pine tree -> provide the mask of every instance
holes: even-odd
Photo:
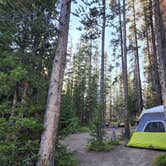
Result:
[[[49,71],[51,67],[49,61],[52,57],[53,48],[56,42],[54,39],[50,44],[51,37],[56,38],[57,34],[55,28],[52,28],[52,24],[50,21],[50,14],[54,19],[55,15],[55,1],[47,3],[43,1],[42,5],[37,1],[32,3],[28,1],[4,1],[6,0],[0,2],[1,22],[0,29],[1,33],[0,44],[1,57],[0,62],[0,105],[1,109],[0,124],[4,127],[0,129],[1,136],[0,143],[0,153],[1,157],[0,162],[3,165],[34,165],[37,159],[37,153],[39,145],[39,138],[43,128],[42,121],[46,98]],[[47,37],[43,41],[45,34]],[[46,14],[43,10],[48,11]],[[39,39],[38,42],[34,39]]]

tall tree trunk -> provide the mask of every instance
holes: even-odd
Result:
[[[14,116],[15,113],[15,109],[17,102],[18,89],[18,85],[16,85],[14,92],[12,103],[11,116]]]
[[[120,37],[120,45],[121,51],[120,49],[121,53],[121,58],[122,72],[121,84],[122,86],[120,88],[120,94],[124,96],[123,93],[125,93],[121,91],[123,91],[123,87],[124,73],[123,71],[124,65],[123,61],[124,63],[123,51],[123,39],[122,24],[121,11],[121,7],[120,0],[118,0],[118,4],[119,16],[119,23]]]
[[[91,102],[92,93],[91,95],[92,90],[91,92],[92,84],[92,39],[89,39],[89,43],[88,48],[89,52],[88,50],[88,59],[87,63],[88,67],[88,82],[87,93],[87,97],[86,97],[88,100],[88,104],[90,100]],[[87,119],[86,124],[90,124],[92,121],[92,112],[91,107],[87,108],[86,109],[86,115],[85,113],[86,119]]]
[[[89,57],[89,73],[88,88],[88,93],[87,93],[89,97],[90,102],[92,97],[91,91],[92,92],[91,90],[92,86],[92,39],[90,39],[90,43],[89,48],[90,46],[89,50],[90,48]],[[89,110],[88,115],[88,125],[90,125],[91,121],[92,123],[93,115],[92,110]]]
[[[156,32],[157,40],[158,57],[159,63],[159,71],[160,81],[162,93],[162,97],[165,113],[165,118],[166,116],[166,41],[165,36],[164,25],[162,16],[160,8],[160,2],[159,0],[155,0],[153,1],[154,5],[154,9],[155,23]]]
[[[53,64],[51,78],[49,88],[47,106],[45,115],[44,120],[44,130],[41,139],[40,148],[40,152],[39,150],[40,157],[37,163],[37,166],[53,166],[57,164],[55,162],[54,164],[55,140],[56,142],[57,133],[59,118],[60,111],[61,93],[62,89],[64,72],[66,61],[67,48],[68,38],[69,24],[70,16],[71,4],[71,0],[62,0],[61,3],[60,19],[59,28],[60,32],[58,38],[58,44],[56,50],[55,59],[54,57]]]
[[[105,112],[104,107],[104,71],[105,67],[103,66],[105,66],[104,61],[105,57],[104,59],[105,55],[104,57],[105,51],[105,30],[106,22],[105,9],[106,7],[105,0],[102,0],[102,22],[103,20],[102,25],[102,41],[101,45],[102,43],[101,48],[101,69],[100,84],[100,90],[99,101],[101,109],[100,111],[101,113],[101,123],[105,122],[104,121],[104,110]],[[102,123],[99,130],[99,141],[101,144],[103,140],[102,127]]]
[[[157,39],[158,53],[162,58],[164,69],[165,71],[166,69],[166,55],[165,57],[166,49],[166,43],[165,45],[166,40],[166,36],[164,24],[163,15],[160,8],[160,0],[154,0],[154,7],[155,23],[156,29]]]
[[[109,114],[110,122],[112,125],[112,88],[110,86],[110,97],[109,110]]]
[[[26,99],[27,93],[29,86],[29,85],[28,81],[24,81],[22,84],[23,90],[23,94],[21,99],[21,103],[22,107],[24,107],[26,103]],[[20,112],[19,115],[20,118],[23,118],[24,116],[24,112]]]
[[[103,111],[104,115],[103,114],[104,117],[104,123],[106,123],[106,107],[107,109],[106,103],[107,105],[106,100],[107,88],[106,83],[107,85],[107,53],[105,53],[104,60],[105,65],[104,68],[104,108],[103,106],[104,110],[104,113]]]
[[[110,124],[112,124],[112,108],[113,110],[112,105],[112,100],[113,102],[112,95],[112,85],[111,87],[112,83],[111,79],[112,80],[111,78],[113,77],[110,77],[110,89],[109,94],[110,92],[110,98],[109,102],[110,100],[109,105],[109,112]],[[112,70],[110,67],[110,76],[112,75]]]
[[[123,135],[127,138],[131,137],[130,136],[129,120],[129,115],[128,100],[128,80],[127,65],[127,56],[126,41],[126,2],[127,1],[123,0],[123,60],[122,64],[123,62],[122,69],[123,67],[122,71],[124,75],[123,78],[124,93],[125,107],[125,132],[124,134],[126,135]]]
[[[136,83],[137,99],[137,106],[139,113],[141,113],[143,108],[142,90],[141,82],[140,73],[139,60],[138,45],[137,33],[136,20],[135,4],[135,0],[133,0],[133,4],[132,6],[133,10],[134,22],[134,33],[135,47],[134,51],[135,57],[135,65],[136,79]]]
[[[146,13],[145,10],[147,9],[144,9],[144,14],[146,27],[145,34],[146,38],[146,42],[147,50],[146,51],[149,63],[150,66],[152,66],[152,63],[151,57],[150,53],[151,55],[150,50],[150,42],[149,35],[148,26]]]
[[[153,96],[155,100],[155,104],[157,105],[161,105],[162,101],[161,89],[159,75],[158,69],[157,54],[156,43],[155,39],[155,35],[153,21],[153,15],[152,4],[152,0],[149,0],[149,12],[150,12],[149,14],[150,26],[152,41],[152,59],[151,57],[152,63],[152,90]]]
[[[152,61],[150,47],[150,43],[149,39],[150,41],[149,37],[148,30],[146,33],[146,42],[147,50],[146,51],[148,59],[148,62],[151,68],[152,65]],[[152,75],[152,71],[151,74]],[[151,76],[151,77],[152,77],[153,76]],[[152,80],[151,81],[152,83]]]

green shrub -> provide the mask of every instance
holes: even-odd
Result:
[[[77,166],[77,159],[74,154],[68,151],[66,147],[67,146],[62,145],[58,143],[58,145],[56,147],[57,152],[55,156],[55,162],[57,166]]]
[[[117,140],[107,141],[108,144],[115,145],[119,145],[120,143],[119,144],[119,139],[115,139]]]
[[[38,140],[34,140],[32,141],[28,140],[26,143],[22,142],[17,143],[15,142],[0,143],[0,165],[5,166],[10,166],[8,165],[17,166],[23,166],[21,165],[27,166],[34,165],[36,163],[38,156],[39,141]]]
[[[131,126],[135,126],[137,122],[136,120],[131,119],[130,122]]]
[[[154,164],[152,165],[157,166],[166,166],[166,155],[164,154],[162,155],[160,155],[157,157],[156,158],[154,161]]]
[[[11,165],[14,166],[23,166],[21,165],[27,166],[34,165],[36,162],[38,157],[39,145],[39,140],[41,133],[43,129],[43,124],[33,118],[29,118],[25,117],[26,118],[19,118],[18,116],[14,116],[9,118],[9,120],[8,120],[4,118],[0,118],[0,165],[5,166]]]
[[[78,123],[78,119],[76,118],[72,118],[67,120],[69,121],[66,123],[66,121],[62,122],[64,121],[60,120],[59,133],[59,135],[64,136],[66,136],[70,134],[77,133],[78,125],[79,127]]]
[[[90,140],[88,146],[87,147],[88,151],[93,151],[97,152],[106,151],[104,152],[109,151],[113,149],[115,145],[119,145],[119,141],[118,140],[110,141],[106,141],[101,144],[100,144],[95,140]]]

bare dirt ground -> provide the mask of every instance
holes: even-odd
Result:
[[[89,152],[86,150],[86,146],[88,141],[89,136],[90,137],[88,133],[77,133],[79,134],[75,134],[71,135],[63,141],[63,144],[67,145],[70,150],[71,151],[75,153],[78,159],[78,165],[81,166],[152,166],[152,163],[154,159],[157,155],[166,153],[166,152],[143,149],[124,147],[125,142],[123,140],[120,145],[116,146],[112,151],[108,152]],[[111,135],[111,129],[106,130],[108,139]],[[120,129],[117,129],[116,132],[117,135],[120,135],[121,132]]]

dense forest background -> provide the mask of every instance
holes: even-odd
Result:
[[[72,1],[72,6],[71,17],[68,46],[66,66],[63,82],[63,86],[60,110],[59,130],[58,135],[60,139],[69,134],[85,129],[84,127],[91,127],[99,142],[103,141],[102,134],[102,128],[106,123],[115,126],[123,122],[125,125],[125,136],[130,136],[129,127],[136,124],[137,119],[143,108],[148,108],[162,104],[166,95],[165,90],[166,54],[166,0],[160,0],[117,0],[103,1],[93,0]],[[57,49],[58,41],[60,30],[58,25],[60,21],[60,2],[53,0],[48,1],[46,0],[0,0],[0,165],[5,166],[9,165],[26,166],[35,165],[38,157],[39,145],[44,123],[44,116],[47,102],[47,98],[52,66]],[[72,41],[76,39],[75,35],[80,36],[79,41]],[[61,152],[60,144],[57,142],[57,149]]]

